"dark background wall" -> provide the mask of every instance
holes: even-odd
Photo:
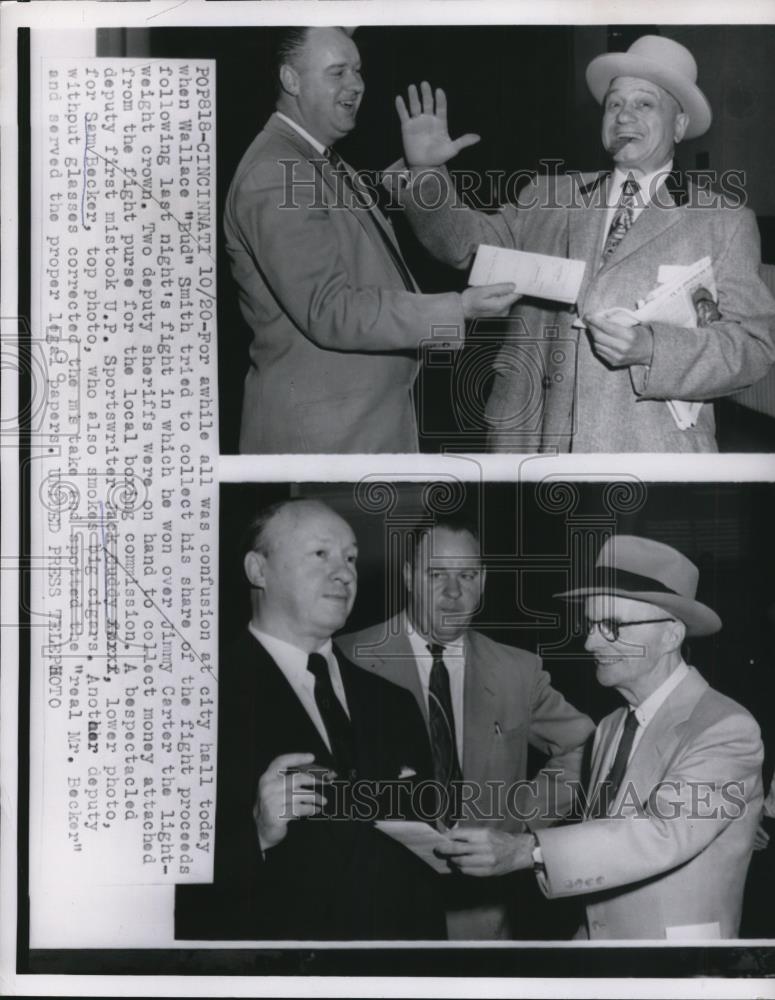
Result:
[[[463,152],[454,162],[457,170],[512,172],[537,169],[541,160],[560,160],[573,169],[597,169],[607,166],[599,141],[599,109],[585,87],[584,72],[589,60],[605,50],[624,50],[640,34],[659,31],[691,47],[700,67],[700,82],[714,107],[714,123],[709,134],[679,148],[682,169],[746,170],[749,201],[759,217],[765,262],[775,263],[775,189],[771,182],[771,167],[775,159],[775,27],[755,25],[721,26],[529,26],[364,27],[354,33],[362,55],[367,88],[356,132],[341,143],[341,154],[359,169],[378,170],[401,155],[400,131],[392,100],[411,83],[426,79],[448,91],[452,135],[474,130],[483,136],[480,144]],[[272,112],[274,100],[271,59],[277,28],[215,28],[103,30],[98,33],[98,54],[215,59],[217,64],[217,214],[220,219],[226,191],[241,155]],[[235,453],[249,333],[240,316],[219,229],[218,308],[221,451]],[[775,421],[728,402],[717,404],[720,444],[725,451],[775,451]],[[430,261],[398,217],[396,231],[423,291],[464,287],[464,276]],[[450,371],[425,373],[423,381],[431,432],[458,426],[449,409]],[[424,450],[438,451],[443,437],[429,433],[423,440]]]

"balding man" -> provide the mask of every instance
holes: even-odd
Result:
[[[455,267],[467,268],[481,243],[584,261],[586,268],[575,308],[526,297],[515,310],[516,328],[498,354],[486,415],[491,450],[522,452],[704,452],[717,450],[712,405],[677,419],[666,401],[710,401],[763,378],[775,358],[775,302],[759,277],[760,247],[755,216],[732,199],[684,182],[673,169],[676,144],[703,134],[711,124],[711,108],[696,83],[697,65],[687,48],[662,36],[642,36],[625,52],[600,55],[587,68],[589,90],[603,106],[602,142],[612,161],[612,172],[540,176],[521,191],[518,202],[489,215],[466,208],[456,200],[451,179],[442,166],[462,148],[479,140],[475,134],[449,140],[444,92],[410,88],[408,107],[398,98],[410,182],[402,198],[413,228],[432,254]],[[629,326],[606,315],[613,308],[633,310],[665,279],[665,267],[689,266],[709,255],[718,291],[710,319],[692,329],[657,321]]]
[[[465,318],[502,315],[516,299],[511,284],[433,295],[421,295],[402,256],[390,225],[333,147],[353,130],[365,88],[358,49],[351,37],[342,29],[299,27],[285,31],[277,53],[278,108],[242,157],[227,196],[224,220],[226,244],[244,318],[254,334],[245,384],[239,447],[242,453],[417,452],[418,438],[412,395],[421,344],[456,349],[462,344]]]
[[[248,531],[243,568],[251,588],[252,617],[240,640],[221,658],[219,677],[219,743],[215,886],[208,919],[215,937],[252,939],[325,940],[428,938],[444,936],[443,916],[435,901],[436,887],[431,869],[368,822],[378,817],[381,788],[397,813],[402,810],[399,788],[432,776],[429,747],[422,719],[411,695],[385,680],[364,673],[332,650],[331,635],[345,624],[356,594],[356,541],[350,526],[324,503],[303,500],[283,502],[260,513]]]
[[[602,720],[595,734],[585,820],[577,825],[538,831],[531,836],[488,830],[457,834],[452,859],[466,875],[499,875],[533,865],[548,897],[583,896],[587,919],[577,936],[594,939],[711,940],[738,936],[744,887],[762,806],[762,746],[758,724],[742,706],[712,688],[681,656],[684,637],[709,635],[722,628],[718,614],[695,598],[699,574],[694,564],[671,546],[635,536],[615,536],[602,547],[590,585],[558,596],[585,604],[588,638],[585,646],[595,660],[598,683],[617,689],[627,704]]]

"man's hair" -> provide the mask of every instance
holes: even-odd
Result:
[[[299,504],[319,503],[323,506],[327,506],[321,501],[317,501],[312,498],[298,497],[278,501],[260,510],[251,520],[243,534],[241,546],[241,551],[243,556],[253,551],[259,552],[264,555],[270,554],[271,546],[271,523],[284,509]]]
[[[268,526],[275,516],[288,504],[295,502],[292,500],[281,500],[262,509],[250,521],[243,534],[240,548],[243,556],[253,551],[268,554],[270,547],[268,534]]]
[[[281,29],[275,49],[274,68],[278,88],[280,87],[279,78],[280,69],[285,64],[293,64],[305,45],[310,28],[309,26],[299,26]]]
[[[480,549],[481,547],[479,527],[476,521],[463,514],[440,515],[430,523],[419,523],[408,531],[406,537],[406,560],[411,569],[414,569],[417,553],[423,539],[436,530],[443,529],[455,534],[467,533],[471,535]]]
[[[307,41],[311,26],[297,26],[280,29],[274,49],[273,72],[277,96],[279,97],[283,90],[280,80],[280,71],[282,66],[286,64],[295,65]],[[334,27],[351,37],[352,31],[339,26]]]

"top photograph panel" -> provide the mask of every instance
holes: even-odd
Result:
[[[775,452],[775,196],[767,175],[775,154],[775,28],[758,26],[468,26],[335,28],[200,28],[99,30],[97,55],[216,60],[217,167],[220,447],[223,454],[514,453],[518,454]]]

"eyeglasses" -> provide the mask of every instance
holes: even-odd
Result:
[[[615,619],[588,620],[585,625],[587,635],[596,629],[607,642],[614,642],[618,640],[621,628],[638,625],[663,622],[676,621],[675,618],[667,617],[659,618],[631,621],[619,621]]]

